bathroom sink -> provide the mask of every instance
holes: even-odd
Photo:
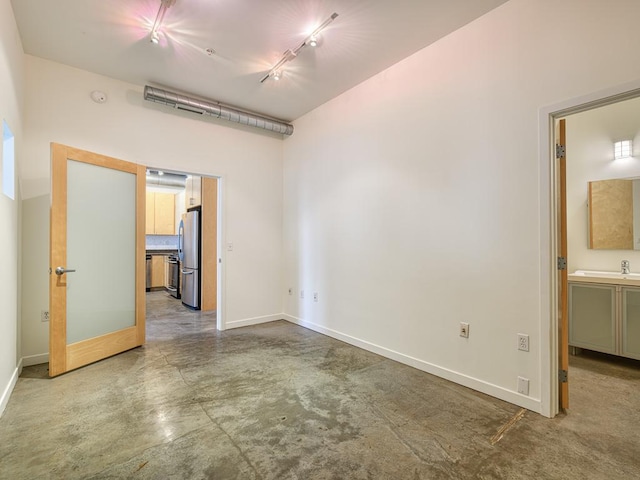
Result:
[[[573,275],[579,276],[592,277],[602,278],[621,279],[629,279],[640,280],[640,273],[631,273],[625,274],[618,272],[597,271],[583,270],[576,270]]]

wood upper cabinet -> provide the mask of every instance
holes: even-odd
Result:
[[[146,234],[151,235],[175,235],[175,195],[170,193],[146,192]]]
[[[155,234],[155,193],[151,192],[146,192],[146,222],[145,233],[148,235]]]
[[[173,235],[175,231],[175,195],[170,193],[155,193],[155,233],[159,235]]]

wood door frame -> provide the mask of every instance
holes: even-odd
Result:
[[[559,248],[558,257],[565,258],[565,269],[559,269],[559,329],[558,334],[559,370],[569,372],[569,347],[568,342],[569,336],[568,307],[568,272],[566,263],[568,259],[567,214],[567,163],[566,118],[556,120],[557,125],[555,142],[556,148],[556,164],[558,184],[559,202],[557,215],[559,220],[558,244]],[[559,408],[565,411],[569,406],[569,385],[567,377],[566,381],[558,380]],[[558,148],[562,149],[562,153],[558,155]]]
[[[215,246],[203,240],[201,243],[201,310],[206,311],[217,310],[218,290],[218,237],[217,233],[218,225],[217,219],[218,211],[218,178],[206,176],[202,176],[201,220],[202,228],[201,235],[203,239],[212,237],[216,239]]]
[[[555,147],[556,141],[555,124],[556,120],[578,113],[627,100],[640,97],[640,79],[632,82],[612,87],[541,108],[539,112],[539,146],[540,226],[540,290],[541,388],[540,414],[552,418],[560,412],[559,371],[560,337],[559,332],[559,307],[557,259],[560,254],[560,247],[558,239],[558,220],[560,204],[558,205],[559,172],[556,164]]]
[[[110,157],[51,142],[51,177],[50,250],[49,308],[51,313],[49,343],[49,376],[55,376],[141,345],[145,343],[145,282],[146,278],[145,251],[145,235],[146,167]],[[75,159],[86,163],[128,172],[136,175],[136,263],[135,271],[136,307],[136,322],[134,326],[67,346],[66,315],[66,289],[60,288],[65,280],[65,275],[59,276],[52,271],[58,266],[67,266],[67,184],[67,159]],[[65,317],[60,317],[55,311],[63,312]],[[57,174],[54,178],[54,168]],[[54,305],[61,306],[54,309]]]

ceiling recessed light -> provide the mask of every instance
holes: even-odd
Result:
[[[205,52],[208,56],[212,56],[216,53],[214,49],[212,48],[207,48],[206,47]]]

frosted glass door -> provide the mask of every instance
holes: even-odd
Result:
[[[50,336],[49,375],[55,376],[144,344],[145,288],[145,167],[131,163],[62,145],[52,144],[52,168],[50,264]]]
[[[136,175],[95,165],[69,160],[67,168],[67,268],[77,270],[67,275],[67,343],[71,344],[135,325],[135,305],[136,208]]]

